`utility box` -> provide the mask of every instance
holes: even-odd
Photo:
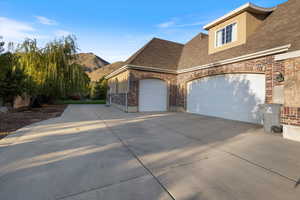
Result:
[[[264,104],[263,114],[264,128],[265,132],[272,133],[277,132],[279,131],[278,130],[282,129],[281,123],[280,121],[280,117],[282,104]],[[276,129],[277,131],[275,131]]]

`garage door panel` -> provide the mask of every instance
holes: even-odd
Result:
[[[206,115],[254,123],[261,123],[261,114],[259,111],[259,105],[264,103],[265,97],[265,76],[260,74],[233,74],[229,75],[224,75],[209,77],[192,81],[188,83],[187,100],[187,111],[193,113]]]
[[[145,80],[140,80],[139,95],[139,111],[143,112],[152,111],[166,111],[167,109],[167,86],[165,82],[161,80],[157,79],[143,79]]]

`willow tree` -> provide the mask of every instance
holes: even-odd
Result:
[[[18,54],[20,64],[24,69],[29,78],[27,82],[30,94],[35,96],[42,95],[54,99],[60,98],[72,94],[80,94],[86,91],[90,81],[88,77],[84,72],[81,66],[73,63],[76,56],[76,52],[77,48],[76,43],[73,37],[69,36],[58,40],[55,40],[46,44],[44,48],[38,48],[36,40],[27,40],[18,46],[16,53]]]
[[[16,50],[15,53],[18,57],[18,62],[21,67],[25,72],[27,76],[24,87],[26,88],[26,92],[31,95],[36,96],[34,95],[39,95],[41,92],[40,88],[44,83],[45,82],[44,78],[45,66],[46,66],[44,62],[45,62],[44,55],[42,49],[38,48],[36,40],[32,40],[27,39],[23,43],[18,45]]]

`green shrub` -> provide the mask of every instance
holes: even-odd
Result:
[[[90,95],[91,99],[95,99],[93,100],[99,99],[103,100],[106,99],[108,84],[107,86],[107,81],[103,76],[99,81],[92,83],[91,84],[91,93]]]

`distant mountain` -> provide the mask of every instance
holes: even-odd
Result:
[[[102,78],[102,77],[107,75],[116,70],[122,67],[125,63],[120,61],[118,62],[116,62],[102,67],[93,71],[94,72],[88,73],[87,73],[91,80],[92,81],[100,81],[98,80]]]
[[[111,64],[98,56],[92,53],[79,53],[78,55],[77,53],[77,58],[76,63],[82,65],[85,72],[90,73],[100,68],[109,64]]]

